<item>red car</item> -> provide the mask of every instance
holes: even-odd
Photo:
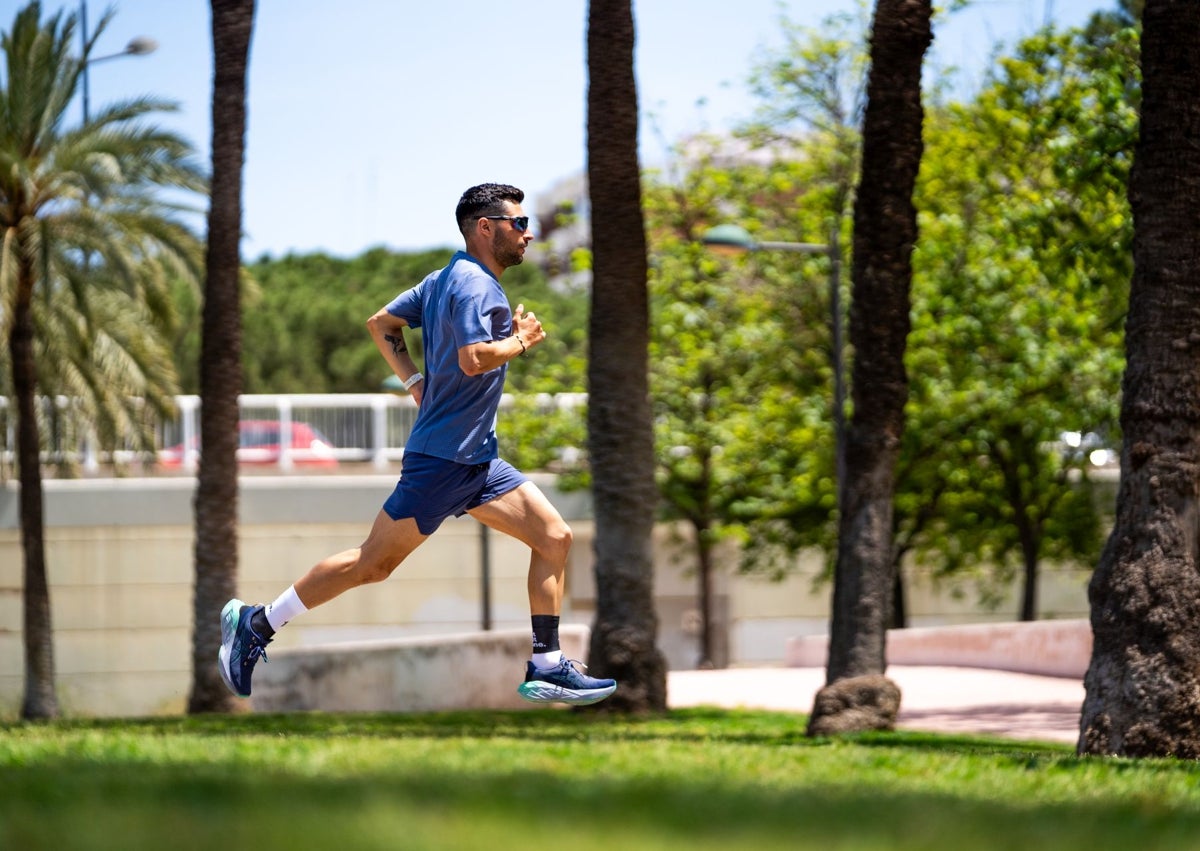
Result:
[[[239,446],[236,456],[240,465],[278,465],[281,456],[280,422],[271,420],[245,420],[239,422]],[[338,466],[338,461],[329,440],[318,430],[310,424],[302,422],[291,422],[291,461],[295,466],[329,468]],[[182,444],[159,451],[159,464],[166,469],[176,469],[182,466],[184,458],[184,448]]]

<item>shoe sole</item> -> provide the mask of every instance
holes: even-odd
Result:
[[[580,690],[570,689],[543,681],[534,680],[520,684],[517,689],[519,696],[528,701],[541,703],[558,702],[574,705],[590,705],[598,702],[610,696],[616,689],[617,685],[596,689]]]
[[[239,697],[248,697],[248,694],[241,694],[233,683],[230,665],[230,657],[232,650],[232,645],[240,615],[240,610],[245,604],[236,598],[226,604],[221,613],[221,624],[222,640],[218,655],[218,668],[222,679],[229,691]]]

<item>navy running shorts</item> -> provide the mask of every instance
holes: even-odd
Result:
[[[470,510],[514,490],[528,479],[508,462],[498,459],[476,465],[464,464],[415,452],[406,452],[403,457],[401,477],[393,492],[383,505],[383,510],[394,520],[411,517],[416,520],[419,532],[430,536],[449,516],[461,516]]]

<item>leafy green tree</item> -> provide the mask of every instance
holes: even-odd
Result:
[[[806,169],[798,165],[717,167],[718,152],[701,156],[695,139],[688,149],[687,169],[673,182],[649,181],[645,204],[654,260],[652,271],[651,393],[656,427],[657,477],[664,519],[686,522],[694,549],[701,623],[698,665],[705,667],[723,664],[712,623],[713,549],[720,540],[735,537],[754,566],[767,571],[765,554],[779,551],[771,538],[777,527],[795,528],[797,536],[810,535],[831,517],[834,494],[829,409],[828,308],[822,305],[820,280],[796,279],[796,267],[759,269],[757,261],[728,263],[700,245],[703,234],[724,212],[793,197]]]
[[[787,320],[793,354],[771,356],[781,368],[776,383],[763,389],[753,433],[774,436],[764,467],[769,474],[748,479],[762,489],[743,495],[738,510],[746,519],[742,568],[778,574],[794,562],[795,552],[814,545],[828,554],[830,574],[836,549],[837,483],[844,478],[838,448],[838,432],[845,433],[844,380],[833,367],[849,359],[840,331],[844,324],[845,282],[840,280],[835,304],[830,256],[756,251],[748,268],[771,298],[777,315]],[[843,237],[861,161],[861,124],[866,97],[869,6],[861,2],[856,12],[828,16],[816,30],[781,19],[784,47],[766,54],[752,71],[751,82],[759,103],[755,118],[740,135],[774,160],[761,178],[754,169],[734,169],[732,188],[742,191],[740,204],[723,202],[760,242],[830,242],[830,252],[844,266]]]
[[[733,469],[722,461],[725,449],[733,444],[735,426],[751,402],[749,374],[755,352],[745,339],[763,330],[751,323],[740,293],[723,282],[717,264],[694,245],[683,247],[675,257],[660,255],[653,283],[656,304],[650,353],[653,365],[651,386],[657,437],[657,479],[667,516],[680,518],[689,525],[695,546],[701,621],[698,667],[707,668],[725,665],[715,646],[712,618],[713,550],[725,533],[722,522],[728,522]]]
[[[700,664],[713,664],[710,602],[713,545],[723,537],[737,537],[743,549],[743,568],[779,575],[794,563],[794,552],[812,544],[834,550],[837,493],[833,329],[829,258],[760,251],[745,263],[728,266],[695,252],[703,230],[723,220],[745,223],[757,240],[791,242],[837,234],[850,200],[859,160],[859,127],[865,91],[864,14],[826,18],[820,31],[781,21],[786,45],[756,65],[752,82],[762,105],[742,136],[777,159],[765,167],[727,153],[718,140],[692,139],[680,151],[678,168],[646,198],[654,239],[654,341],[651,360],[658,440],[658,480],[668,518],[683,519],[693,528],[702,627]]]
[[[758,100],[755,118],[739,133],[761,149],[780,151],[787,158],[802,156],[813,162],[824,191],[808,199],[809,205],[818,204],[828,219],[818,233],[825,234],[848,213],[861,160],[861,125],[865,107],[868,60],[866,40],[870,24],[870,12],[866,2],[858,2],[856,11],[838,13],[825,17],[818,28],[807,27],[781,16],[779,29],[784,41],[782,48],[768,51],[750,72],[751,91]]]
[[[67,393],[77,400],[80,415],[95,423],[102,446],[130,436],[147,448],[154,445],[139,397],[160,414],[167,412],[176,383],[163,337],[175,319],[168,293],[172,274],[194,279],[199,269],[199,243],[159,192],[165,188],[204,189],[204,181],[191,159],[193,149],[182,139],[146,123],[145,118],[174,106],[148,97],[109,105],[78,126],[70,126],[67,114],[92,48],[112,17],[105,14],[80,56],[72,50],[77,16],[59,13],[42,22],[41,4],[33,1],[20,10],[0,41],[6,62],[0,98],[0,280],[5,308],[0,319],[6,342],[15,410],[22,546],[24,559],[25,718],[46,718],[58,715],[45,554],[40,432],[36,404],[39,393]]]
[[[985,589],[1009,586],[1015,572],[1021,574],[1021,619],[1036,618],[1038,566],[1044,558],[1090,560],[1098,554],[1101,522],[1095,497],[1087,482],[1087,452],[1064,452],[1063,433],[1086,432],[1116,440],[1116,386],[1120,372],[1120,323],[1129,272],[1130,225],[1124,191],[1136,125],[1136,39],[1131,31],[1110,31],[1105,38],[1079,30],[1061,33],[1044,30],[1001,59],[995,78],[971,103],[952,106],[932,115],[918,199],[923,214],[908,361],[912,384],[908,427],[898,475],[895,559],[911,554],[941,576],[973,574]]]
[[[940,576],[974,577],[985,590],[1007,586],[1018,569],[1024,578],[1022,598],[1026,610],[1035,609],[1036,565],[1043,558],[1088,559],[1098,543],[1099,519],[1092,494],[1075,479],[1086,466],[1084,454],[1065,458],[1051,449],[1063,431],[1087,430],[1113,437],[1113,375],[1123,279],[1128,276],[1128,222],[1123,193],[1137,92],[1132,63],[1136,45],[1113,17],[1097,15],[1082,34],[1041,34],[998,62],[993,82],[968,103],[934,111],[919,187],[923,239],[915,257],[914,328],[909,350],[914,428],[907,429],[897,472],[894,625],[905,623],[899,564],[914,553]],[[845,111],[831,82],[851,80],[858,49],[851,18],[843,18],[836,27],[815,32],[806,40],[791,36],[785,49],[755,73],[763,106],[749,136],[759,145],[774,144],[831,175],[848,156],[831,157],[827,149],[853,147],[855,135],[827,133]],[[755,214],[727,200],[735,215],[768,223],[759,238],[785,240],[820,231],[820,224],[787,225],[788,215],[804,215],[821,202],[810,195],[786,205],[759,187]],[[810,544],[831,547],[832,535],[814,540],[815,525],[796,516],[778,524],[773,534],[751,536],[748,557],[762,564],[786,564],[787,553]],[[765,251],[755,256],[756,271],[768,277],[770,259]],[[1017,293],[1040,307],[1012,310]],[[980,356],[960,358],[965,339]],[[775,543],[782,558],[770,559],[764,542]],[[968,425],[979,440],[955,440]],[[1049,346],[1029,345],[1046,328]],[[785,517],[790,502],[777,493],[776,503]],[[730,176],[725,187],[733,197],[740,179]],[[1023,423],[1017,432],[1005,425],[1006,419]],[[1014,268],[997,269],[997,256]]]

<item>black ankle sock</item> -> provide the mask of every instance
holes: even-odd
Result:
[[[560,649],[558,632],[560,616],[554,615],[532,615],[533,641],[533,653],[547,653]]]
[[[250,624],[253,630],[263,639],[269,639],[273,637],[275,630],[271,627],[269,622],[266,617],[264,608],[259,608],[252,614]]]

